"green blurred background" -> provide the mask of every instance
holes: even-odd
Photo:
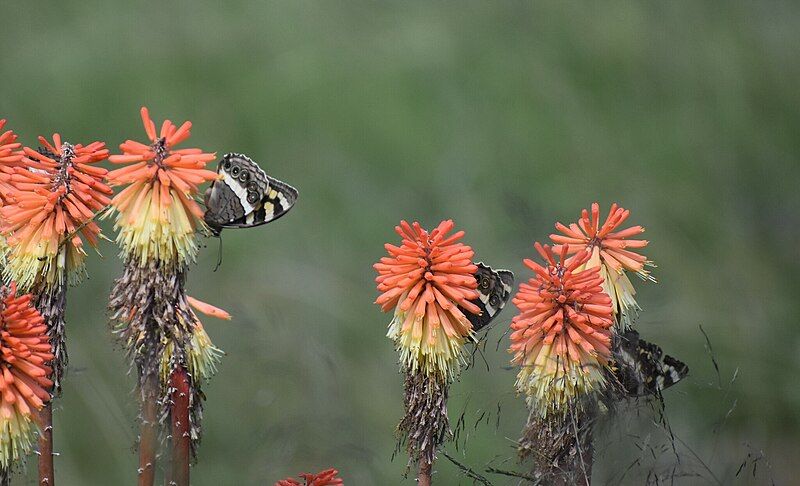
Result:
[[[254,2],[226,1],[135,2],[90,0],[81,2],[28,2],[4,6],[0,39],[0,114],[31,145],[37,135],[58,131],[71,141],[105,140],[113,149],[126,138],[144,139],[137,109],[147,104],[155,120],[194,121],[191,145],[220,153],[239,150],[256,158],[269,173],[300,188],[301,198],[289,217],[264,228],[224,232],[224,265],[216,273],[217,241],[209,239],[189,277],[190,294],[231,311],[233,322],[204,321],[215,343],[227,352],[217,375],[208,385],[204,433],[193,485],[262,485],[299,472],[336,466],[350,485],[415,484],[404,477],[405,457],[392,458],[402,394],[394,349],[384,333],[389,319],[374,304],[373,263],[383,255],[383,243],[397,240],[392,227],[401,219],[416,219],[428,227],[452,217],[482,260],[529,277],[520,260],[533,255],[532,242],[546,238],[556,220],[571,221],[595,199],[606,209],[614,200],[633,211],[629,222],[646,226],[659,285],[637,282],[643,311],[640,332],[689,364],[692,376],[666,393],[667,416],[677,438],[679,484],[791,484],[800,454],[800,358],[798,253],[800,194],[800,4],[793,2],[607,2],[599,3]],[[71,367],[55,417],[58,481],[62,485],[134,485],[136,472],[134,377],[106,325],[104,309],[113,279],[122,271],[114,244],[102,243],[103,258],[89,258],[90,279],[69,293],[68,332]],[[453,386],[450,410],[454,422],[464,410],[466,447],[447,451],[480,472],[487,464],[515,470],[513,445],[526,415],[522,400],[515,397],[503,333],[515,309],[508,308],[489,335],[484,357]],[[670,446],[656,460],[634,444],[668,440],[646,409],[619,415],[598,439],[597,484],[643,484],[653,467],[661,473],[678,463]],[[437,464],[436,484],[473,484],[443,457]],[[721,372],[718,378],[699,325],[707,331]],[[516,484],[516,480],[488,474],[494,484]],[[35,484],[33,463],[29,464],[25,484]]]

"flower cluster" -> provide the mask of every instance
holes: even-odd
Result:
[[[598,268],[581,269],[589,260],[589,252],[583,251],[567,259],[568,248],[562,246],[558,261],[550,247],[536,243],[535,248],[545,261],[543,266],[527,258],[524,262],[536,275],[521,286],[513,301],[520,313],[512,319],[510,352],[514,354],[512,362],[520,367],[516,385],[518,392],[526,394],[531,409],[537,409],[543,415],[562,410],[566,403],[580,394],[589,393],[603,383],[603,370],[611,356],[611,328],[613,324],[611,299],[603,292],[602,281]]]
[[[126,256],[131,256],[143,263],[152,258],[166,262],[186,263],[194,260],[197,250],[195,235],[198,228],[204,228],[202,209],[192,197],[198,193],[198,185],[217,178],[217,173],[205,169],[206,164],[216,158],[215,153],[206,153],[197,148],[175,149],[175,147],[190,137],[191,122],[186,121],[179,128],[169,120],[164,121],[158,133],[146,107],[141,108],[141,117],[150,144],[128,140],[121,144],[122,155],[113,155],[108,159],[113,163],[127,166],[109,172],[108,178],[112,185],[129,185],[112,199],[112,204],[117,213],[115,229],[119,230],[117,241]]]
[[[389,326],[388,336],[394,340],[400,352],[402,365],[412,373],[420,370],[426,374],[450,378],[459,370],[464,341],[472,334],[472,326],[462,310],[476,314],[481,310],[470,301],[478,298],[477,283],[473,275],[478,267],[472,263],[473,249],[459,241],[465,233],[460,231],[448,236],[455,224],[450,220],[441,222],[431,233],[424,229],[416,222],[409,224],[404,220],[394,229],[402,239],[402,246],[384,245],[390,256],[383,258],[373,266],[378,271],[377,287],[381,294],[375,302],[386,312],[394,309],[394,317]]]
[[[47,285],[62,284],[65,274],[73,283],[83,275],[86,252],[83,247],[83,236],[92,247],[96,247],[101,230],[94,221],[95,214],[110,203],[111,188],[104,184],[106,169],[94,165],[107,158],[108,152],[102,142],[94,142],[85,146],[62,142],[60,134],[54,134],[52,144],[42,137],[38,137],[42,148],[38,151],[24,146],[21,159],[3,171],[8,183],[4,196],[5,204],[0,210],[0,232],[7,237],[8,245],[16,249],[5,269],[8,278],[17,282],[22,289],[27,289],[40,277]]]
[[[0,381],[0,467],[6,468],[30,451],[32,436],[36,429],[34,412],[39,410],[51,399],[50,390],[54,383],[48,379],[52,369],[47,364],[54,358],[44,320],[38,311],[31,306],[32,295],[28,294],[20,296],[16,296],[16,287],[13,283],[10,288],[4,287],[0,290],[0,367],[2,374]]]
[[[274,486],[343,486],[344,484],[343,480],[337,477],[338,475],[338,471],[331,468],[315,474],[307,473],[298,475],[305,481],[302,483],[293,478],[289,478],[276,482]]]
[[[559,252],[562,247],[567,249],[568,255],[587,250],[591,255],[586,267],[599,267],[605,290],[613,301],[616,320],[622,327],[629,327],[639,308],[635,298],[635,289],[624,271],[632,271],[645,280],[656,281],[644,267],[653,265],[647,258],[630,250],[644,248],[650,243],[646,240],[627,239],[645,232],[643,226],[634,226],[626,229],[616,230],[629,216],[630,212],[613,203],[605,222],[600,226],[600,212],[598,203],[593,203],[590,211],[584,209],[578,222],[567,226],[561,223],[556,223],[556,229],[563,234],[551,234],[550,238],[556,245],[555,250]]]

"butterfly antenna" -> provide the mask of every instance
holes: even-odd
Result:
[[[220,267],[222,263],[222,254],[223,256],[222,249],[222,239],[220,234],[218,237],[219,241],[218,252],[218,258],[217,263],[213,271],[216,272]]]

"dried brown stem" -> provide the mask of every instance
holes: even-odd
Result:
[[[44,406],[40,412],[39,419],[41,430],[39,438],[39,459],[38,464],[39,486],[54,486],[55,482],[54,480],[53,441],[52,408],[49,403]]]
[[[156,456],[158,445],[158,376],[150,374],[144,378],[141,393],[141,415],[139,449],[138,486],[153,486],[155,479]]]
[[[66,297],[66,285],[63,281],[51,285],[41,281],[33,289],[35,306],[44,318],[51,341],[54,357],[50,365],[52,369],[51,378],[54,382],[53,399],[61,394],[61,385],[68,360],[66,348],[65,319]],[[38,442],[39,446],[38,470],[39,476],[39,484],[43,486],[54,486],[55,482],[53,443],[52,405],[48,402],[40,412],[39,419],[41,430]]]
[[[533,464],[532,476],[542,484],[559,486],[574,485],[590,486],[593,461],[593,432],[597,411],[596,401],[585,402],[573,401],[562,414],[552,413],[543,418],[539,410],[532,410],[519,443],[520,459],[531,459]]]
[[[418,484],[420,486],[430,486],[432,479],[432,463],[422,460],[424,461],[420,461],[419,467]]]
[[[177,486],[189,486],[189,472],[191,452],[190,415],[190,383],[188,374],[185,368],[179,367],[173,371],[170,377],[171,401],[170,413],[171,421],[172,451],[172,460],[171,475],[169,484]]]
[[[10,484],[11,472],[9,468],[6,468],[0,467],[0,486],[10,486]]]

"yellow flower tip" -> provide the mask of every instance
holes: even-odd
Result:
[[[203,211],[193,197],[199,193],[199,185],[219,178],[217,172],[204,169],[206,164],[216,158],[214,153],[204,153],[197,149],[175,149],[175,146],[186,140],[190,135],[191,123],[187,121],[179,127],[166,119],[158,133],[147,109],[143,107],[140,113],[149,144],[128,140],[120,145],[122,155],[113,155],[108,159],[113,163],[125,166],[108,173],[110,184],[119,186],[128,185],[110,201],[117,216],[115,227],[119,232],[117,239],[125,254],[144,261],[156,259],[166,262],[186,263],[194,260],[198,249],[196,238],[196,231],[206,232],[207,227],[203,220]]]
[[[201,301],[190,296],[187,296],[187,300],[190,305],[196,310],[206,315],[217,318],[227,320],[231,320],[232,318],[230,314],[227,311]]]
[[[516,380],[516,387],[518,392],[525,395],[527,404],[531,410],[536,410],[542,416],[547,416],[553,414],[563,414],[575,398],[587,395],[602,388],[605,384],[605,379],[600,364],[584,364],[567,359],[563,359],[556,354],[551,345],[544,347],[538,355],[537,359],[530,364],[521,367]]]
[[[186,347],[187,359],[187,366],[190,374],[197,379],[208,379],[216,373],[218,364],[224,352],[215,346],[199,321],[195,321],[191,326],[191,330],[190,345]],[[172,363],[175,346],[173,340],[170,340],[166,343],[164,352],[162,355],[160,366],[160,377],[163,384],[168,384],[170,375],[172,370]]]
[[[472,326],[462,310],[475,313],[481,312],[471,301],[477,297],[477,283],[473,275],[477,268],[471,261],[474,253],[470,247],[458,241],[465,235],[460,231],[448,236],[454,226],[451,220],[441,222],[437,228],[429,232],[416,223],[410,224],[404,221],[394,229],[402,239],[402,246],[384,245],[390,256],[383,258],[373,266],[378,271],[377,287],[381,294],[376,301],[385,313],[394,309],[394,316],[389,325],[387,336],[395,341],[403,367],[412,372],[419,371],[446,379],[452,379],[459,372],[463,359],[463,346],[466,340],[473,336]]]

